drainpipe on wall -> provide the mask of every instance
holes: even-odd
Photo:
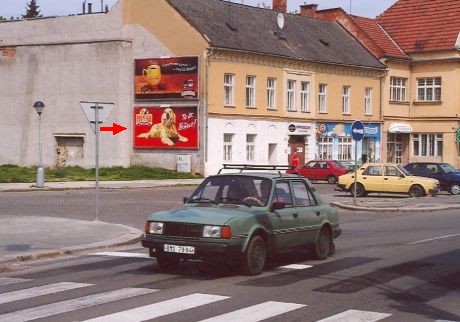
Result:
[[[380,87],[379,108],[379,117],[381,121],[381,132],[382,140],[383,138],[384,128],[385,122],[383,114],[383,101],[384,85],[385,79],[388,74],[388,71],[386,70],[384,75],[383,75],[379,77],[380,81]],[[384,155],[384,151],[388,152],[387,150],[387,146],[388,134],[387,134],[384,141],[386,143],[380,145],[380,161],[382,162],[386,162],[387,160],[388,159],[383,160],[383,157],[387,154],[385,153]],[[380,142],[383,143],[383,140]]]

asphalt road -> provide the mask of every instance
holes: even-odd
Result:
[[[457,211],[392,213],[343,211],[341,215],[343,234],[336,242],[337,250],[336,255],[324,261],[313,261],[308,253],[288,255],[271,263],[261,275],[253,277],[243,276],[224,267],[217,267],[195,262],[182,264],[166,275],[160,272],[153,259],[145,258],[146,251],[137,246],[114,250],[116,253],[67,257],[55,260],[28,263],[16,271],[0,274],[0,321],[36,319],[41,316],[44,321],[78,321],[101,317],[101,321],[130,321],[124,316],[106,316],[122,312],[139,319],[156,317],[160,321],[198,321],[218,316],[220,321],[229,321],[231,317],[239,321],[255,321],[262,317],[272,321],[353,321],[434,321],[441,320],[460,321],[460,309],[458,305],[460,297],[460,224]],[[100,215],[104,221],[126,224],[137,228],[142,227],[148,213],[182,204],[182,196],[187,196],[193,188],[171,188],[100,191]],[[78,219],[94,219],[94,192],[87,190],[62,192],[9,193],[0,195],[0,213],[29,215],[33,226],[33,215],[62,216]],[[316,187],[328,198],[334,195],[332,186],[320,184]]]

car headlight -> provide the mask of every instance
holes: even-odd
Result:
[[[155,234],[163,234],[163,231],[164,223],[160,222],[147,222],[146,224],[145,231],[146,233]]]
[[[203,227],[203,237],[214,238],[222,238],[227,239],[231,238],[231,228],[228,226],[210,226],[208,225]]]

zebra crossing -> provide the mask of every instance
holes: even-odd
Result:
[[[6,313],[1,312],[7,308],[4,304],[21,301],[25,301],[50,294],[63,293],[77,289],[88,289],[89,293],[95,289],[95,284],[67,282],[55,283],[31,287],[8,292],[2,292],[2,287],[9,285],[16,285],[20,286],[34,280],[4,277],[0,279],[0,321],[10,322],[23,321],[29,321],[46,318],[79,310],[89,310],[96,306],[130,299],[140,296],[144,297],[160,291],[156,289],[142,288],[124,288],[90,294],[58,302],[35,306]],[[193,320],[193,309],[220,302],[231,301],[232,297],[218,294],[195,293],[165,300],[154,303],[91,318],[83,321],[88,322],[99,322],[103,321],[120,322],[133,322],[149,320],[180,312],[189,311],[188,316]],[[243,321],[248,322],[261,321],[299,310],[306,310],[310,308],[307,304],[272,301],[267,301],[245,307],[236,307],[231,311],[226,312],[204,319],[199,322],[216,322],[220,321],[231,322]],[[316,322],[352,322],[356,321],[367,322],[374,322],[390,317],[391,313],[364,311],[351,309],[324,318]],[[91,316],[91,312],[87,313],[83,316]]]

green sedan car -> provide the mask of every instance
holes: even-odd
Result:
[[[318,193],[308,180],[297,175],[281,173],[287,167],[275,166],[224,165],[224,169],[240,169],[235,173],[221,173],[206,178],[186,201],[180,209],[153,213],[149,216],[145,226],[144,236],[141,242],[144,247],[148,248],[151,257],[155,257],[162,271],[166,271],[181,261],[192,259],[198,259],[210,262],[236,265],[249,275],[256,275],[262,273],[267,259],[281,253],[310,250],[318,260],[324,259],[335,252],[334,240],[342,233],[336,208],[324,203]]]

